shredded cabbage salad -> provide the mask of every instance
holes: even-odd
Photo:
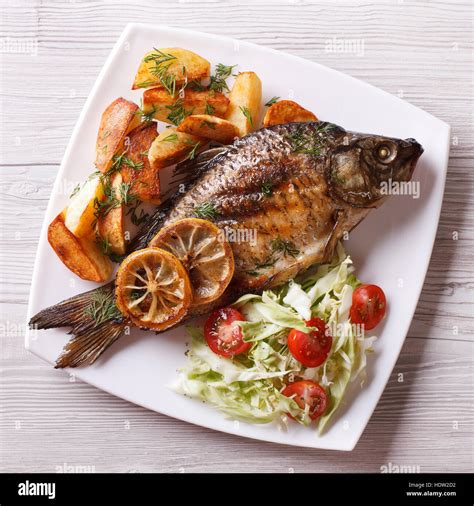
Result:
[[[368,355],[376,336],[365,337],[362,327],[350,323],[349,316],[353,291],[360,283],[353,273],[354,269],[350,258],[339,243],[332,263],[314,267],[290,282],[276,289],[264,291],[262,295],[245,294],[233,304],[248,320],[240,323],[245,341],[253,343],[248,352],[230,359],[216,355],[208,346],[203,336],[203,329],[198,327],[187,327],[192,339],[189,346],[187,365],[180,371],[177,384],[172,387],[177,392],[209,403],[231,418],[257,423],[277,422],[285,426],[289,422],[288,413],[302,425],[310,425],[311,421],[308,410],[300,408],[294,400],[281,393],[287,384],[300,380],[311,380],[320,384],[326,391],[328,402],[325,412],[316,421],[320,435],[339,407],[350,382],[359,379],[362,385]],[[316,368],[307,368],[297,361],[288,350],[287,337],[292,328],[306,333],[310,331],[305,322],[313,317],[324,319],[330,330],[333,341],[327,360]]]

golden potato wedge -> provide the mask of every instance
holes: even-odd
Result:
[[[140,123],[140,118],[137,113],[138,107],[135,103],[129,101],[123,98],[118,98],[108,106],[102,115],[96,145],[96,159],[95,164],[98,170],[104,173],[110,169],[114,155],[123,148],[124,139],[128,133]]]
[[[317,117],[311,112],[305,109],[296,102],[289,100],[282,100],[269,107],[265,115],[263,125],[267,127],[272,125],[283,124],[291,122],[306,122],[317,121]]]
[[[177,132],[183,132],[226,144],[227,143],[231,143],[235,138],[239,136],[239,131],[236,125],[227,120],[215,116],[205,115],[192,115],[185,118],[181,124],[177,128]]]
[[[126,244],[124,230],[124,210],[125,206],[120,204],[115,207],[112,207],[107,213],[100,216],[97,221],[97,229],[100,237],[107,246],[110,251],[119,255],[125,254],[126,250]],[[119,171],[111,175],[110,180],[111,189],[117,200],[119,203],[121,200],[120,188],[123,181],[122,176]]]
[[[73,196],[65,212],[65,226],[77,237],[89,237],[95,234],[94,224],[96,208],[95,204],[96,200],[101,201],[104,197],[103,185],[100,177],[90,177],[82,186],[78,192]]]
[[[242,137],[258,127],[258,123],[260,116],[262,93],[262,84],[258,76],[253,72],[244,72],[238,74],[235,81],[229,96],[230,101],[225,118],[236,125],[239,131],[239,135]]]
[[[107,281],[111,274],[113,269],[112,262],[100,249],[94,239],[90,238],[77,238],[66,226],[64,222],[65,216],[64,211],[51,222],[48,228],[48,240],[51,246],[59,258],[71,271],[84,280],[94,281],[99,283]]]
[[[141,200],[151,202],[156,204],[160,203],[160,181],[158,171],[151,167],[148,157],[149,150],[153,142],[158,135],[156,123],[152,122],[144,123],[133,130],[129,133],[127,145],[128,147],[126,155],[135,165],[140,167],[138,170],[126,164],[122,164],[121,173],[125,183],[131,184],[131,192]]]
[[[148,156],[151,167],[156,170],[172,165],[181,161],[197,152],[199,148],[205,145],[206,140],[197,136],[177,131],[176,128],[168,128],[161,133],[153,142],[149,150]]]
[[[148,117],[171,124],[175,124],[176,122],[173,117],[173,111],[177,111],[181,108],[183,117],[192,114],[209,114],[220,117],[224,116],[228,108],[229,100],[225,95],[219,92],[186,90],[181,98],[171,96],[165,89],[159,88],[152,88],[144,91],[143,98],[142,110]]]
[[[173,91],[173,87],[177,91],[179,84],[188,81],[198,80],[210,76],[210,63],[202,57],[191,51],[180,48],[163,48],[161,49],[155,49],[147,53],[142,60],[135,77],[132,89],[145,88],[159,86],[167,89],[169,93]]]

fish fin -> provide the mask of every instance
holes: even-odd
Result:
[[[74,327],[83,323],[84,319],[84,312],[90,304],[92,299],[101,291],[108,290],[113,290],[114,283],[112,282],[101,287],[79,294],[54,305],[44,309],[32,317],[29,323],[29,327],[37,329],[48,329],[69,326]]]
[[[29,326],[34,329],[47,329],[63,327],[72,327],[70,332],[73,336],[64,348],[56,364],[55,368],[74,367],[80,365],[91,364],[117,339],[122,335],[126,327],[126,323],[115,304],[114,295],[114,283],[112,282],[103,286],[75,296],[43,310],[31,318]]]
[[[171,183],[174,185],[185,184],[189,186],[207,169],[211,161],[218,156],[224,154],[229,150],[229,146],[221,145],[214,146],[200,153],[191,160],[186,160],[177,164],[173,172]]]
[[[151,240],[162,227],[162,225],[169,211],[178,198],[188,189],[207,168],[212,160],[218,156],[228,151],[228,146],[216,146],[208,149],[200,153],[191,160],[187,160],[177,164],[173,172],[170,182],[171,187],[164,196],[164,200],[144,223],[135,237],[131,242],[128,249],[129,253],[146,247]]]
[[[89,365],[95,362],[101,354],[123,334],[126,326],[122,323],[118,323],[111,321],[107,321],[102,324],[87,330],[83,333],[75,333],[63,349],[62,353],[56,361],[55,368],[74,367],[85,365]]]
[[[148,244],[160,229],[165,218],[172,205],[171,198],[159,205],[143,224],[138,232],[129,245],[127,249],[128,254],[143,248],[147,247]]]

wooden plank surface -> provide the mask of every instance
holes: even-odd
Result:
[[[305,472],[310,471],[381,471],[381,466],[391,464],[418,466],[420,471],[472,471],[473,383],[473,211],[472,42],[471,1],[317,1],[259,2],[191,1],[169,2],[3,1],[0,31],[0,231],[2,242],[0,257],[0,471],[57,471],[59,466],[85,466],[90,471],[164,472],[219,471]],[[261,443],[211,431],[149,412],[55,371],[23,349],[24,324],[35,251],[43,216],[64,149],[85,100],[107,56],[127,21],[155,22],[226,35],[279,49],[328,65],[398,95],[452,124],[453,143],[442,215],[428,275],[405,346],[385,392],[357,448],[350,453],[309,450]],[[333,39],[358,41],[359,52],[334,53],[328,50]]]

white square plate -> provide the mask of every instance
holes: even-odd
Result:
[[[95,286],[72,275],[54,254],[47,241],[47,225],[65,206],[72,183],[83,180],[93,171],[95,143],[101,113],[110,102],[121,96],[139,103],[142,91],[130,91],[131,83],[143,54],[153,47],[184,47],[202,55],[212,63],[238,64],[239,71],[252,70],[259,75],[263,84],[264,101],[274,96],[293,99],[316,113],[319,118],[336,123],[349,130],[406,138],[415,137],[425,149],[415,171],[414,180],[420,182],[420,199],[404,196],[391,197],[379,210],[373,211],[351,235],[345,246],[352,256],[360,279],[382,286],[386,293],[389,305],[388,317],[380,328],[374,354],[369,358],[368,377],[364,387],[351,390],[327,431],[320,438],[315,430],[292,424],[287,431],[281,431],[271,424],[263,426],[233,422],[211,407],[179,395],[166,387],[176,379],[178,369],[186,362],[185,344],[188,339],[183,326],[155,337],[152,332],[139,332],[122,338],[107,351],[94,366],[73,370],[77,377],[101,389],[157,412],[217,430],[257,439],[292,445],[327,449],[352,450],[359,439],[382,393],[399,354],[415,310],[425,277],[437,228],[443,196],[449,151],[450,127],[431,115],[391,95],[346,75],[300,58],[245,42],[219,36],[160,26],[129,24],[123,32],[103,68],[78,120],[60,168],[46,214],[37,254],[28,314],[28,318],[44,308]],[[27,333],[26,345],[29,350],[52,364],[68,340],[67,328]]]

